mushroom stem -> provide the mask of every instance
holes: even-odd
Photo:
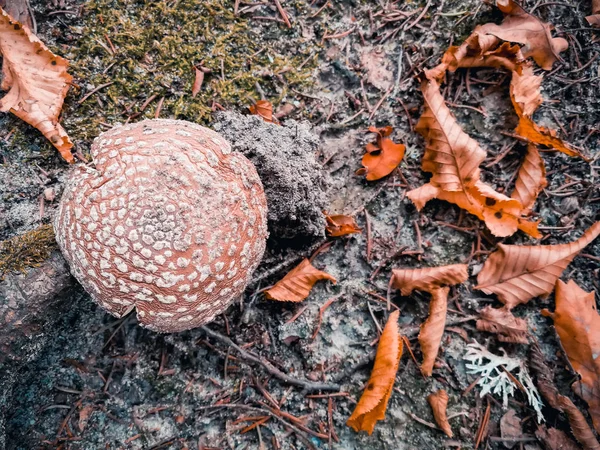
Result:
[[[303,388],[306,393],[320,391],[340,391],[341,387],[337,384],[321,383],[298,379],[284,373],[265,360],[246,351],[236,344],[229,338],[217,332],[212,330],[206,326],[199,327],[207,335],[235,349],[245,361],[260,365],[270,374],[287,384]]]

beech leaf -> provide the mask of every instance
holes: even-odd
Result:
[[[566,433],[555,428],[548,428],[544,426],[540,426],[535,432],[535,435],[544,446],[545,450],[580,450],[580,447],[568,437]]]
[[[394,269],[391,282],[394,287],[401,290],[402,295],[409,295],[414,290],[429,292],[432,296],[429,307],[429,316],[422,325],[418,338],[423,356],[423,362],[421,366],[421,372],[426,376],[431,376],[436,358],[440,347],[445,325],[447,310],[447,299],[449,288],[444,286],[459,284],[467,280],[468,276],[468,265],[457,264],[445,266],[417,269]]]
[[[447,417],[447,406],[449,398],[447,392],[442,389],[434,393],[430,394],[427,398],[427,400],[430,405],[435,421],[440,428],[448,437],[452,438],[453,436],[450,424]]]
[[[10,17],[4,10],[0,8],[0,51],[3,57],[3,79],[0,88],[8,92],[0,101],[0,111],[5,112],[9,111],[24,121],[38,129],[59,151],[62,157],[68,162],[73,163],[74,159],[70,151],[73,145],[66,132],[57,121],[72,78],[67,72],[68,61],[52,53],[29,29]]]
[[[525,246],[498,244],[498,250],[489,256],[477,278],[478,284],[475,289],[481,290],[487,294],[496,294],[501,302],[506,305],[507,309],[511,309],[519,304],[526,303],[531,299],[538,296],[547,296],[552,290],[556,281],[566,267],[578,253],[600,234],[600,221],[593,225],[577,240],[569,244]]]
[[[272,300],[296,302],[300,302],[305,299],[316,282],[320,280],[330,280],[335,284],[336,280],[333,276],[323,271],[316,269],[306,257],[301,263],[289,272],[271,288],[265,291],[265,295],[268,299]]]
[[[273,106],[270,101],[264,100],[259,100],[253,105],[249,106],[249,110],[251,114],[260,116],[264,121],[270,123],[279,124],[279,122],[273,115]]]
[[[366,147],[366,152],[362,159],[361,163],[364,169],[359,169],[358,174],[366,174],[366,179],[372,181],[380,179],[390,174],[394,169],[398,167],[404,156],[405,148],[403,144],[394,143],[389,137],[394,129],[390,126],[380,128],[370,127],[368,131],[377,133],[376,143],[369,143]]]
[[[515,188],[511,197],[519,201],[523,207],[522,214],[526,214],[531,211],[539,194],[548,184],[545,175],[546,173],[544,163],[535,144],[529,144],[523,161],[518,173],[515,183]]]
[[[600,316],[597,311],[594,292],[587,292],[583,290],[572,280],[567,283],[558,280],[556,284],[556,309],[553,315],[555,329],[560,339],[563,348],[574,370],[582,377],[572,385],[572,390],[587,403],[596,431],[600,433]]]
[[[356,431],[367,431],[369,435],[373,432],[376,422],[384,418],[388,402],[390,398],[403,349],[403,345],[398,326],[399,310],[391,313],[380,337],[375,358],[375,362],[367,385],[351,416],[345,423]]]
[[[326,215],[326,231],[329,236],[336,237],[342,236],[355,233],[359,233],[363,230],[358,227],[353,217],[346,215],[334,215],[332,216]]]
[[[528,335],[528,326],[525,320],[515,317],[509,309],[503,308],[496,309],[491,306],[487,306],[480,311],[480,318],[476,324],[478,330],[492,333],[497,335],[498,340],[502,342],[527,344],[529,342]]]

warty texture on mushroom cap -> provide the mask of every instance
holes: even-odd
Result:
[[[214,131],[190,122],[160,119],[115,127],[96,138],[91,149],[95,169],[80,165],[73,170],[65,188],[54,223],[57,240],[73,274],[95,301],[113,315],[120,317],[135,308],[140,325],[159,332],[174,332],[194,328],[211,321],[241,295],[264,254],[267,235],[267,206],[262,184],[252,163],[239,153],[231,151],[230,144]]]

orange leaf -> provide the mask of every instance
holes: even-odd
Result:
[[[309,260],[305,258],[300,264],[289,272],[271,288],[265,291],[265,295],[268,299],[282,301],[300,302],[308,296],[312,288],[317,281],[326,279],[336,283],[336,279],[328,273],[319,270],[314,267]]]
[[[196,67],[194,67],[195,71],[195,80],[192,89],[192,98],[195,98],[198,93],[200,92],[201,88],[204,78],[204,72]]]
[[[536,146],[533,144],[528,144],[527,151],[524,160],[519,170],[515,184],[515,188],[511,197],[519,201],[523,207],[522,214],[526,214],[531,211],[539,194],[548,184],[545,175],[545,166]]]
[[[359,233],[363,230],[358,227],[353,217],[346,215],[334,215],[332,216],[326,215],[325,219],[327,223],[326,230],[329,235],[333,237],[337,237],[346,235],[354,233]]]
[[[494,235],[500,237],[511,236],[518,228],[535,238],[541,237],[536,222],[528,222],[521,216],[522,206],[519,200],[512,199],[495,191],[488,185],[478,180],[474,186],[468,188],[462,192],[449,192],[436,187],[429,183],[410,191],[406,195],[420,211],[428,201],[435,198],[453,203],[484,221]]]
[[[559,280],[556,284],[556,310],[553,316],[555,329],[560,339],[563,348],[573,368],[580,376],[580,380],[573,383],[572,388],[574,392],[587,402],[590,414],[596,431],[600,433],[600,316],[597,311],[594,292],[584,292],[572,279],[566,284]]]
[[[273,106],[270,101],[264,100],[259,100],[253,105],[249,106],[250,113],[262,117],[264,121],[270,123],[279,124],[278,120],[273,116]]]
[[[534,143],[543,145],[561,152],[569,156],[577,156],[589,162],[589,160],[577,150],[571,147],[558,137],[556,131],[548,128],[543,127],[534,123],[532,119],[525,116],[521,116],[515,132],[516,134]]]
[[[373,432],[376,422],[384,418],[388,402],[391,395],[403,348],[398,326],[399,310],[391,313],[380,337],[373,368],[367,385],[353,413],[346,423],[356,431],[367,431],[369,435]]]
[[[452,439],[453,435],[450,424],[447,418],[447,406],[449,398],[447,392],[442,389],[434,393],[430,394],[427,398],[428,403],[429,403],[433,413],[433,415],[437,424],[446,435]]]
[[[489,256],[477,278],[478,284],[475,289],[481,290],[487,294],[496,294],[501,302],[505,304],[507,309],[511,309],[519,304],[526,303],[531,299],[538,296],[547,296],[552,290],[557,279],[576,254],[590,243],[600,234],[600,221],[593,225],[577,240],[571,243],[558,245],[547,245],[525,246],[498,244],[498,250]]]
[[[73,145],[66,132],[57,121],[72,78],[67,72],[68,61],[54,54],[28,29],[10,17],[4,10],[0,8],[0,48],[3,58],[3,80],[0,88],[8,92],[0,101],[0,111],[9,111],[36,128],[55,146],[66,161],[72,163],[74,159],[70,151]]]
[[[391,135],[393,128],[389,126],[377,129],[371,126],[368,131],[377,133],[377,139],[376,143],[370,143],[366,145],[366,153],[363,157],[361,162],[364,168],[359,170],[359,174],[366,174],[366,179],[372,181],[380,179],[390,174],[400,163],[404,157],[405,145],[395,143],[386,136]]]
[[[421,366],[421,372],[426,376],[431,376],[433,368],[439,349],[444,330],[447,310],[447,297],[449,290],[446,286],[462,283],[468,279],[467,265],[456,264],[446,266],[417,269],[393,269],[392,285],[396,288],[401,290],[402,295],[409,295],[414,290],[429,292],[432,296],[429,308],[429,314],[427,320],[422,324],[418,339],[423,353],[423,362]]]
[[[480,318],[476,324],[478,330],[496,334],[499,341],[503,342],[527,344],[529,342],[528,335],[528,326],[525,320],[515,317],[509,309],[503,308],[496,309],[490,306],[487,306],[480,311]]]
[[[531,117],[535,111],[543,101],[540,88],[543,77],[534,74],[532,64],[523,62],[525,63],[520,64],[521,73],[513,70],[510,87],[510,94],[513,105],[519,117],[524,116]]]
[[[479,144],[464,132],[446,105],[441,93],[438,81],[425,79],[422,83],[421,88],[425,103],[425,109],[415,128],[426,140],[426,149],[422,162],[422,170],[432,173],[431,184],[447,191],[464,191],[475,184],[480,178],[479,164],[485,159],[486,154]]]

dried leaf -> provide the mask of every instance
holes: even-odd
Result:
[[[519,170],[515,184],[515,188],[511,197],[519,201],[523,207],[522,214],[526,214],[531,211],[539,194],[548,184],[545,175],[545,166],[536,146],[533,144],[529,144],[522,164]]]
[[[510,236],[519,229],[535,238],[541,237],[537,227],[537,222],[528,222],[521,216],[522,206],[520,202],[497,192],[488,185],[478,180],[474,186],[468,188],[462,192],[449,192],[436,187],[430,183],[424,185],[407,193],[407,197],[414,203],[418,210],[422,209],[427,202],[435,198],[453,203],[484,221],[486,225],[495,236],[501,237]]]
[[[513,105],[519,117],[524,116],[531,117],[535,111],[543,101],[540,88],[543,77],[534,74],[532,65],[528,63],[524,62],[519,65],[520,69],[520,73],[517,71],[513,71],[511,81],[510,90],[510,94]]]
[[[560,60],[559,54],[568,48],[568,42],[562,38],[553,38],[550,33],[551,25],[542,22],[536,17],[528,13],[512,0],[498,0],[497,5],[506,16],[500,25],[489,23],[482,26],[479,31],[482,34],[492,35],[507,42],[515,42],[523,45],[521,50],[525,58],[532,57],[539,66],[546,70],[551,70],[553,63]]]
[[[204,77],[204,72],[196,67],[194,67],[195,71],[195,80],[192,89],[192,98],[195,98],[196,96],[200,91],[203,83]]]
[[[278,120],[273,116],[273,106],[270,101],[264,100],[259,100],[253,105],[249,106],[250,113],[262,117],[264,121],[270,123],[279,124]]]
[[[499,341],[503,342],[527,344],[529,342],[528,335],[528,326],[525,320],[515,317],[510,310],[503,308],[496,309],[490,306],[487,306],[480,311],[480,317],[476,325],[478,330],[496,334]]]
[[[81,408],[79,412],[78,427],[81,432],[83,432],[86,427],[88,422],[91,415],[94,410],[94,405],[86,405]]]
[[[560,339],[563,348],[574,370],[582,377],[572,385],[573,391],[587,403],[596,431],[600,433],[600,316],[597,311],[594,292],[585,292],[572,279],[566,284],[559,280],[556,284],[556,309],[553,315],[555,329]]]
[[[513,448],[516,443],[518,439],[523,437],[523,433],[521,423],[521,421],[516,414],[515,409],[510,409],[501,417],[500,424],[501,436],[503,439],[503,443],[506,448]],[[511,440],[511,438],[515,439],[517,440]]]
[[[336,237],[342,236],[355,233],[359,233],[363,230],[358,227],[353,217],[346,215],[334,215],[332,216],[326,215],[326,230],[329,236]]]
[[[530,347],[529,360],[529,365],[536,378],[537,385],[540,392],[551,407],[563,412],[567,416],[572,432],[575,437],[582,445],[585,450],[600,450],[600,446],[592,430],[588,424],[584,416],[569,398],[564,396],[560,395],[556,387],[553,382],[554,377],[553,373],[546,363],[544,356],[538,344],[534,341]]]
[[[59,56],[55,55],[28,29],[10,17],[4,10],[0,9],[0,48],[3,58],[3,80],[0,89],[9,91],[0,101],[0,111],[9,111],[36,128],[57,148],[64,159],[69,162],[75,162],[70,150],[73,145],[66,132],[57,121],[72,78],[67,72],[68,61]]]
[[[450,424],[447,418],[447,406],[449,398],[447,392],[443,389],[431,394],[426,398],[432,410],[435,421],[440,428],[448,437],[452,438],[453,435]]]
[[[530,118],[526,116],[521,116],[518,125],[515,131],[516,134],[532,142],[552,148],[569,156],[580,157],[588,162],[590,158],[587,158],[578,151],[567,144],[557,136],[556,130],[551,129],[538,125]]]
[[[34,28],[33,26],[32,13],[32,9],[29,5],[29,0],[0,0],[0,8],[4,9],[9,16],[23,25],[28,27],[31,32]]]
[[[359,170],[358,174],[366,174],[366,179],[371,181],[380,179],[390,174],[400,163],[404,157],[405,149],[405,145],[395,143],[387,137],[393,132],[393,127],[389,126],[378,129],[374,127],[370,127],[368,131],[377,133],[377,138],[376,143],[369,143],[366,147],[366,153],[363,157],[361,162],[364,168]]]
[[[571,243],[558,245],[547,245],[525,246],[498,244],[498,250],[489,256],[477,278],[478,284],[475,289],[481,290],[487,294],[496,294],[501,302],[505,304],[508,310],[522,303],[526,303],[531,299],[538,296],[547,296],[552,290],[556,281],[566,267],[577,254],[600,234],[600,221],[593,225],[577,240]]]
[[[373,432],[376,422],[384,418],[388,402],[391,395],[403,348],[398,325],[399,311],[394,311],[389,317],[379,341],[374,364],[368,383],[353,413],[346,423],[356,431],[367,431],[369,435]]]
[[[459,284],[468,279],[467,265],[456,264],[446,266],[417,269],[393,269],[392,285],[396,288],[401,290],[402,295],[409,295],[414,290],[429,292],[432,296],[429,307],[429,314],[427,320],[423,323],[418,337],[423,355],[423,362],[421,366],[421,372],[426,376],[431,376],[433,368],[439,349],[444,330],[447,310],[447,299],[449,288],[443,286]]]
[[[300,264],[289,272],[271,288],[265,291],[265,295],[268,299],[282,301],[300,302],[305,299],[316,282],[320,280],[331,280],[335,285],[336,279],[328,273],[319,270],[314,267],[309,260],[305,258]]]
[[[415,129],[426,139],[426,149],[422,162],[422,170],[432,173],[431,184],[446,191],[464,191],[475,184],[480,178],[479,164],[485,159],[486,154],[476,141],[469,137],[462,129],[446,105],[441,93],[438,81],[426,79],[422,82],[421,88],[425,103],[425,109]]]
[[[576,444],[562,431],[555,428],[546,428],[545,426],[541,426],[536,430],[535,435],[539,441],[543,444],[546,450],[580,450],[580,447]]]

